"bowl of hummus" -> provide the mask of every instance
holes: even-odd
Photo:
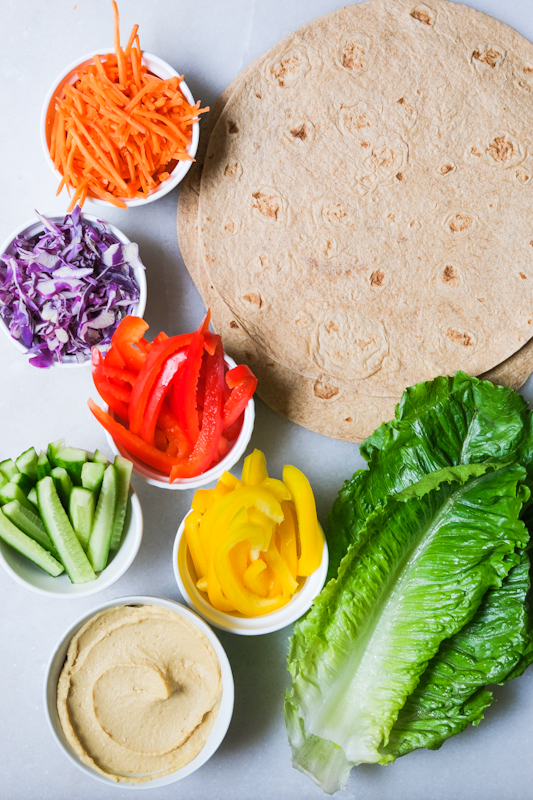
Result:
[[[147,596],[129,596],[102,604],[76,621],[61,639],[48,664],[44,688],[46,713],[53,736],[68,758],[81,770],[99,781],[125,789],[157,788],[180,780],[198,769],[216,752],[225,735],[233,713],[234,689],[231,668],[224,650],[211,629],[192,611],[173,601]]]

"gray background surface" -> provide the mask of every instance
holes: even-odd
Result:
[[[141,550],[127,574],[110,589],[91,598],[65,601],[44,598],[21,587],[0,569],[0,799],[5,800],[52,800],[132,797],[130,791],[102,786],[73,767],[52,739],[43,714],[42,693],[45,665],[55,645],[72,621],[102,601],[130,594],[150,594],[180,600],[171,565],[172,543],[177,529],[190,504],[193,492],[168,492],[134,480],[144,510],[145,528]],[[43,98],[56,75],[75,58],[112,42],[112,11],[107,0],[1,0],[0,97],[0,152],[1,156],[0,243],[37,208],[42,213],[64,211],[69,200],[55,197],[56,180],[44,158],[39,141],[39,120]],[[282,694],[287,684],[285,657],[290,628],[254,639],[220,633],[234,672],[236,693],[235,713],[227,736],[216,755],[200,770],[182,782],[149,792],[153,800],[172,798],[211,800],[290,800],[323,797],[322,792],[291,767],[282,714]],[[418,751],[390,767],[368,766],[355,769],[343,798],[391,800],[527,800],[533,796],[533,675],[533,670],[495,693],[497,700],[478,729],[471,729],[445,744],[439,752]],[[334,0],[120,0],[122,39],[126,39],[134,22],[140,23],[141,45],[182,71],[194,97],[210,104],[243,67],[299,25],[344,4]],[[0,336],[0,460],[64,436],[72,444],[109,453],[102,430],[87,409],[87,397],[95,395],[89,370],[40,370],[30,367],[5,337]],[[145,208],[125,212],[87,205],[85,210],[107,218],[138,243],[147,270],[148,298],[146,317],[154,334],[163,329],[170,335],[195,328],[204,307],[183,265],[174,229],[178,190]],[[258,401],[256,425],[250,446],[264,449],[271,474],[280,475],[284,462],[304,468],[316,492],[320,518],[323,522],[343,480],[362,464],[357,446],[327,439],[283,420]],[[479,0],[468,4],[497,17],[533,40],[533,0]],[[529,400],[533,397],[533,381],[524,390]]]

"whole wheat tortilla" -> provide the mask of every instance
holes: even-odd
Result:
[[[372,0],[316,19],[275,47],[242,78],[225,107],[210,140],[200,191],[200,237],[210,281],[230,309],[234,320],[271,359],[315,383],[334,380],[337,387],[367,395],[398,397],[404,386],[461,368],[475,375],[493,368],[529,340],[532,330],[533,163],[530,156],[533,146],[533,46],[516,32],[488,16],[442,0],[415,5],[404,0]]]
[[[311,430],[336,438],[352,441],[362,441],[382,422],[393,416],[396,399],[364,398],[354,392],[343,392],[332,382],[314,382],[297,375],[272,361],[254,344],[235,320],[230,310],[209,283],[198,249],[198,213],[200,178],[210,134],[230,96],[245,74],[256,65],[252,64],[232,82],[222,94],[202,126],[200,144],[195,163],[180,189],[177,222],[180,247],[186,266],[205,302],[211,309],[214,329],[223,335],[225,350],[239,362],[247,362],[259,378],[258,393],[272,409]],[[533,369],[533,340],[519,351],[482,377],[519,390]]]
[[[210,134],[230,96],[245,74],[259,62],[253,62],[229,85],[216,102],[202,126],[200,140],[195,162],[180,187],[177,218],[177,227],[180,249],[186,266],[207,307],[211,308],[211,319],[214,330],[222,335],[225,351],[239,363],[247,363],[258,378],[257,393],[274,411],[312,431],[334,438],[350,441],[362,441],[383,421],[392,417],[399,398],[376,398],[362,397],[355,392],[344,391],[333,383],[314,381],[299,375],[269,359],[237,323],[230,310],[210,283],[201,258],[198,239],[198,215],[200,180]]]

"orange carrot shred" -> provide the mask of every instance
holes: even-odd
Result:
[[[63,86],[63,97],[56,97],[54,110],[49,123],[49,151],[55,167],[61,174],[58,195],[65,186],[71,199],[70,210],[77,202],[81,207],[88,196],[104,199],[118,207],[126,208],[125,199],[145,198],[169,177],[178,162],[193,160],[186,150],[192,139],[192,126],[208,108],[200,109],[200,102],[191,107],[179,88],[184,76],[164,80],[149,73],[146,65],[142,63],[137,23],[133,26],[125,50],[120,45],[119,14],[116,0],[112,0],[114,23],[114,52],[95,56],[92,62],[79,69],[76,84]]]

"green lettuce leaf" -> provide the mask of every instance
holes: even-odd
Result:
[[[331,759],[337,759],[338,786],[346,779],[350,764],[381,761],[394,722],[443,640],[455,635],[473,617],[487,589],[498,586],[520,558],[514,551],[526,547],[528,532],[518,516],[529,491],[520,485],[527,471],[516,464],[496,469],[491,464],[474,464],[441,471],[423,478],[418,485],[389,499],[369,516],[339,567],[338,578],[329,582],[306,617],[296,627],[289,651],[289,667],[293,680],[287,699],[288,732],[293,750],[293,763],[330,791],[335,782]]]
[[[512,568],[501,586],[488,591],[473,619],[456,634],[442,643],[437,654],[430,662],[415,690],[407,700],[392,729],[388,744],[382,751],[386,762],[420,747],[436,749],[449,737],[464,730],[469,723],[476,725],[483,719],[483,710],[492,703],[492,695],[485,684],[502,683],[515,676],[517,669],[525,666],[526,654],[531,652],[532,638],[528,604],[530,562],[528,553],[524,552],[518,565]]]
[[[356,540],[366,518],[376,507],[433,471],[454,465],[489,462],[501,464],[514,461],[529,465],[533,458],[531,413],[522,397],[511,389],[494,385],[459,372],[453,377],[442,377],[407,388],[396,410],[395,419],[380,426],[361,446],[361,454],[368,463],[368,468],[360,470],[344,485],[329,516],[326,533],[329,551],[328,579],[335,576],[341,560],[351,543]]]

